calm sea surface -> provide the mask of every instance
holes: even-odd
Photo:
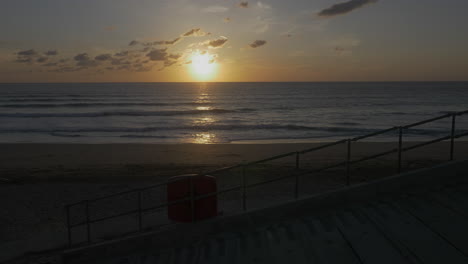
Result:
[[[468,110],[468,82],[453,83],[205,83],[122,83],[86,84],[0,84],[0,142],[132,143],[213,143],[306,142],[329,141],[373,132],[390,127],[407,124],[451,112]],[[447,120],[404,132],[414,140],[422,140],[448,134],[451,121]],[[466,131],[468,127],[468,117],[458,117],[457,132]],[[369,139],[369,141],[385,141],[395,138],[395,133]]]

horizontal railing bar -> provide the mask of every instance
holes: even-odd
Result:
[[[308,174],[322,172],[322,171],[337,167],[340,167],[346,165],[346,162],[341,162],[339,163],[323,167],[318,169],[306,170],[302,169],[300,173],[293,174],[296,176],[300,176]]]
[[[456,115],[461,115],[468,114],[468,110],[464,110],[466,111],[457,112]]]
[[[302,151],[298,151],[297,153],[302,154],[303,154],[314,151],[326,148],[337,145],[343,143],[347,141],[347,139],[342,139],[344,140],[341,140],[330,143],[316,147],[308,149]],[[294,152],[295,155],[296,152]]]
[[[105,217],[91,220],[89,222],[90,224],[103,221],[106,220],[114,218],[116,218],[128,215],[138,214],[138,210],[136,209],[134,210],[133,210],[125,212],[112,216]]]
[[[89,200],[87,201],[90,202],[95,202],[109,198],[115,197],[116,196],[120,196],[132,193],[140,192],[148,190],[154,188],[160,187],[166,185],[167,185],[168,182],[163,182],[158,184],[157,184],[142,188],[134,189],[117,193],[111,195],[103,196]]]
[[[454,138],[459,138],[463,137],[468,136],[468,132],[464,132],[466,133],[459,134],[454,136]]]
[[[262,185],[266,185],[266,184],[282,180],[289,178],[295,177],[296,175],[294,174],[290,174],[292,175],[283,176],[272,179],[265,181],[252,184],[244,186],[247,188],[254,187]]]
[[[199,176],[203,176],[207,175],[214,174],[230,170],[237,168],[239,168],[243,166],[243,164],[237,164],[237,165],[226,167],[209,171],[208,172],[200,173]]]
[[[242,188],[241,186],[238,186],[230,188],[221,190],[221,191],[209,193],[201,195],[193,196],[194,200],[198,200],[200,199],[225,193]],[[191,201],[189,196],[188,198],[186,198],[170,202],[170,203],[161,204],[156,206],[150,207],[148,207],[144,209],[142,209],[142,212],[145,212],[161,208],[175,204],[185,202]]]
[[[382,134],[395,130],[399,129],[399,127],[394,127],[379,131],[369,134],[361,136],[360,136],[350,139],[352,141],[356,141],[360,140],[374,136]]]
[[[69,225],[69,228],[74,228],[74,227],[86,225],[86,221],[81,221],[83,222],[79,222],[74,224]]]
[[[176,204],[190,201],[192,199],[189,197],[185,197],[187,198],[180,199],[166,203],[151,207],[146,207],[148,208],[141,209],[141,212],[151,211],[152,210],[165,207]],[[240,186],[235,186],[237,187],[233,187],[214,192],[201,195],[193,196],[194,200],[198,200],[204,198],[221,194],[240,189],[243,188]],[[114,215],[90,220],[89,223],[93,223],[109,219],[114,218],[120,217],[133,214],[138,213],[138,210],[131,210]],[[84,225],[88,222],[84,221],[83,221],[69,226],[72,228],[78,226]]]
[[[77,205],[81,204],[85,204],[86,202],[86,200],[82,200],[82,201],[77,202],[65,205],[68,206],[70,208]]]
[[[342,162],[332,165],[327,166],[319,169],[315,170],[315,172],[319,172],[333,168],[340,167],[346,165],[346,162]]]
[[[364,157],[359,159],[350,161],[350,164],[354,164],[368,160],[376,158],[387,155],[394,153],[398,151],[398,149],[394,149],[387,151],[376,154],[375,154],[371,156]]]
[[[421,125],[435,121],[442,119],[447,118],[453,115],[454,114],[447,114],[437,117],[425,120],[411,124],[403,126],[401,127],[406,129]]]
[[[269,161],[270,161],[282,158],[289,156],[295,155],[297,153],[295,152],[291,152],[287,153],[279,155],[269,158],[263,159],[258,161],[250,162],[243,164],[246,166],[254,165],[262,163]]]
[[[417,148],[428,145],[440,142],[444,140],[450,139],[452,137],[450,136],[446,136],[444,137],[429,141],[418,144],[408,147],[402,149],[403,152]]]

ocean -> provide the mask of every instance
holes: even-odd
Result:
[[[0,84],[0,142],[5,143],[291,143],[331,141],[370,133],[391,127],[408,124],[454,111],[468,110],[468,82],[400,82],[354,83],[76,83]],[[449,135],[451,121],[447,119],[405,131],[405,138],[416,141]],[[457,117],[457,131],[468,131],[468,115]],[[371,141],[384,141],[395,140],[395,132],[368,139]]]

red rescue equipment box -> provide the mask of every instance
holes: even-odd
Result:
[[[168,203],[176,202],[177,200],[188,199],[187,201],[182,201],[168,205],[168,216],[170,220],[178,222],[191,222],[214,217],[217,215],[217,195],[215,194],[199,198],[195,198],[198,196],[217,192],[216,182],[216,178],[212,176],[206,175],[200,176],[196,174],[190,174],[188,175],[184,175],[171,177],[167,185],[167,197]],[[194,197],[193,201],[190,197]]]

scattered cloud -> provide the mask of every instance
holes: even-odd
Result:
[[[151,60],[154,61],[163,61],[167,58],[168,54],[166,51],[167,49],[165,48],[163,49],[154,49],[145,55]]]
[[[196,36],[203,36],[210,35],[210,33],[207,33],[202,30],[199,28],[194,28],[190,30],[182,35],[183,37]]]
[[[19,51],[17,54],[20,56],[34,56],[38,54],[34,49],[29,49],[31,50]]]
[[[15,61],[15,62],[22,63],[26,63],[30,64],[33,63],[37,56],[39,56],[39,53],[33,49],[29,49],[29,50],[18,51],[20,52],[16,53],[17,57]]]
[[[98,66],[98,63],[94,60],[91,59],[87,53],[82,53],[73,57],[74,60],[77,61],[76,66],[85,67],[93,67]]]
[[[139,44],[140,42],[136,40],[132,40],[128,45],[130,46],[134,46]]]
[[[43,63],[47,61],[49,59],[46,57],[41,57],[37,58],[36,62],[41,63]]]
[[[58,55],[58,51],[56,50],[50,50],[44,53],[44,54],[48,56],[53,56]]]
[[[202,12],[211,13],[221,13],[226,12],[230,9],[229,8],[222,6],[211,6],[204,8],[201,10]]]
[[[74,60],[77,61],[81,61],[90,60],[90,59],[87,53],[83,53],[79,54],[75,56],[74,55]]]
[[[124,57],[128,55],[129,53],[129,51],[120,51],[122,52],[118,52],[113,55],[119,57]]]
[[[243,8],[248,8],[249,4],[247,1],[243,1],[239,3],[238,6],[238,7]]]
[[[220,48],[229,40],[225,37],[220,37],[222,38],[212,40],[208,40],[207,42],[204,43],[210,48]]]
[[[169,41],[165,40],[167,41],[159,41],[156,43],[161,44],[168,45],[172,45],[176,43],[180,40],[181,40],[181,37],[178,37],[174,39]]]
[[[326,17],[331,17],[348,13],[354,10],[362,7],[368,4],[375,3],[378,1],[376,0],[349,0],[349,1],[336,4],[319,12],[317,16]]]
[[[53,67],[58,65],[58,63],[51,63],[53,62],[49,63],[43,64],[43,66],[48,67]]]
[[[118,50],[112,53],[108,52],[100,54],[91,54],[86,52],[80,53],[67,57],[61,56],[59,58],[57,50],[50,50],[43,52],[39,52],[34,49],[22,50],[15,53],[16,58],[15,62],[26,63],[32,65],[39,65],[47,68],[49,72],[67,73],[93,69],[96,73],[101,73],[107,71],[119,71],[123,70],[127,71],[140,72],[150,71],[157,65],[162,66],[157,70],[161,70],[174,65],[182,65],[188,59],[185,55],[188,51],[179,54],[170,52],[168,47],[164,47],[158,48],[157,45],[172,45],[187,37],[192,37],[207,36],[211,34],[206,32],[199,28],[193,28],[188,31],[171,40],[145,42],[138,40],[133,40],[128,43],[129,49],[125,50]],[[218,48],[223,46],[228,40],[224,37],[205,41],[195,45],[202,45],[206,48]],[[58,56],[54,61],[52,56]]]
[[[264,40],[256,40],[253,43],[249,44],[249,47],[254,48],[256,48],[264,45],[268,42]]]
[[[95,60],[101,61],[105,61],[110,60],[112,59],[112,55],[110,54],[100,54],[102,55],[97,55],[95,58]]]

